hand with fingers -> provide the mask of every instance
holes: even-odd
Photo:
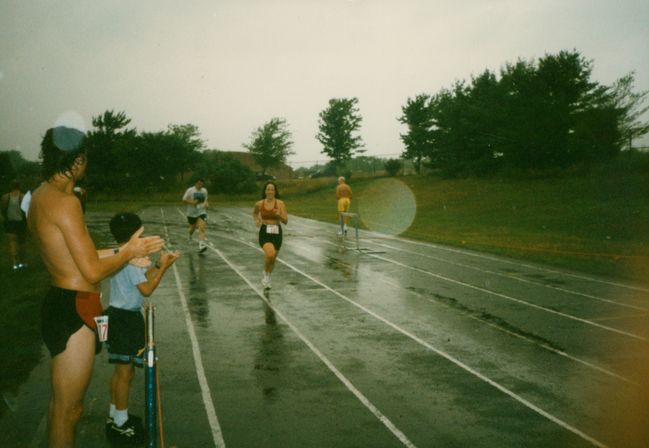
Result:
[[[168,269],[180,256],[182,254],[178,251],[170,251],[168,252],[162,252],[159,260],[160,268],[164,270]]]
[[[163,239],[158,236],[154,236],[140,237],[144,231],[144,227],[142,227],[137,231],[135,232],[126,245],[133,251],[134,257],[143,257],[152,253],[159,252],[165,243]]]

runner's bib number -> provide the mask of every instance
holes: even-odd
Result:
[[[279,225],[266,225],[266,233],[269,234],[279,234]]]

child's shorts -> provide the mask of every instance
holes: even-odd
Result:
[[[109,307],[104,314],[109,315],[108,326],[108,338],[107,343],[110,363],[125,364],[133,363],[138,366],[143,366],[143,355],[145,347],[145,326],[144,317],[141,311],[132,311],[113,307]]]

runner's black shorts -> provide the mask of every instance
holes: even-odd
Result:
[[[207,214],[201,214],[201,215],[197,217],[193,217],[187,216],[187,220],[190,225],[192,225],[196,224],[196,223],[199,218],[206,222],[207,220]]]
[[[279,251],[281,247],[283,238],[282,237],[283,233],[281,225],[278,225],[279,229],[279,234],[271,234],[267,233],[267,224],[261,224],[259,231],[259,244],[261,248],[268,242],[272,243],[276,251]]]

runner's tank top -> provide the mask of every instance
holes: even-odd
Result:
[[[264,219],[277,219],[273,210],[276,208],[277,204],[277,200],[274,201],[273,207],[269,210],[265,208],[265,201],[266,200],[262,201],[261,212],[261,218]]]

